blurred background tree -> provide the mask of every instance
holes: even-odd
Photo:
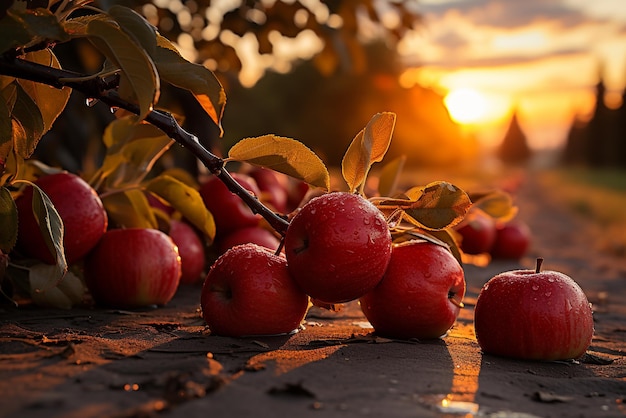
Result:
[[[99,0],[93,4],[106,10],[114,4],[131,7],[141,14],[165,36],[176,43],[184,57],[212,69],[223,84],[227,95],[227,104],[223,122],[225,136],[220,139],[218,130],[194,101],[184,92],[171,88],[163,92],[161,102],[165,101],[185,118],[185,128],[199,137],[202,143],[216,153],[225,153],[234,142],[244,137],[273,133],[298,139],[319,153],[328,165],[337,165],[351,140],[375,112],[392,111],[399,115],[389,158],[405,153],[409,164],[432,165],[449,165],[473,159],[477,152],[477,142],[451,121],[440,94],[418,86],[406,88],[400,86],[399,79],[402,67],[395,49],[406,33],[420,26],[417,1],[333,0]],[[90,172],[98,165],[101,149],[94,141],[113,116],[105,109],[86,109],[82,97],[72,97],[73,104],[41,143],[37,156],[49,164],[60,165],[71,171]],[[87,42],[77,42],[72,45],[61,45],[55,50],[66,68],[95,72],[103,62]],[[174,146],[160,164],[184,166],[193,172],[197,170],[194,156]]]

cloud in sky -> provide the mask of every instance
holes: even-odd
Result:
[[[449,68],[497,65],[543,59],[557,55],[583,54],[604,61],[616,61],[608,67],[623,66],[621,55],[626,58],[626,1],[621,0],[448,0],[420,0],[418,4],[424,16],[424,25],[404,41],[400,50],[407,60],[415,64],[432,65]]]

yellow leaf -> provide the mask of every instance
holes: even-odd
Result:
[[[146,189],[163,199],[182,214],[182,216],[193,224],[211,240],[215,238],[216,228],[212,214],[207,209],[198,191],[175,178],[167,175],[161,175],[149,181],[146,185]]]
[[[158,223],[156,218],[143,191],[139,189],[131,189],[123,191],[101,196],[101,199],[111,222],[120,227],[130,228],[132,227],[157,229]]]
[[[357,134],[351,143],[342,161],[342,174],[348,186],[350,192],[356,191],[358,187],[364,184],[368,173],[373,163],[381,161],[386,153],[390,144],[395,125],[396,117],[395,113],[389,112],[377,113],[372,117],[364,129]]]
[[[239,141],[229,150],[228,159],[243,162],[247,162],[254,165],[265,167],[301,180],[315,187],[319,187],[330,190],[330,178],[327,168],[319,157],[311,150],[299,141],[270,134],[258,137],[246,138]]]

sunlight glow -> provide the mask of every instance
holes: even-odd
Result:
[[[458,123],[464,124],[468,124],[476,122],[485,116],[487,106],[487,102],[482,94],[475,90],[467,88],[462,88],[453,90],[446,95],[444,99],[444,102],[452,119]]]

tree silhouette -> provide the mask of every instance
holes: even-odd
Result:
[[[520,126],[517,114],[517,110],[515,110],[504,138],[498,150],[497,154],[501,161],[505,163],[518,164],[526,163],[531,156],[532,153],[527,143],[527,139]]]

